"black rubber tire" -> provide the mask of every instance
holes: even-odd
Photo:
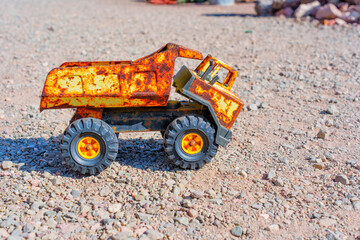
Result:
[[[174,164],[184,169],[197,169],[203,167],[205,164],[210,162],[217,152],[218,146],[215,142],[215,129],[207,119],[201,116],[186,115],[176,119],[170,123],[165,132],[164,141],[164,149],[167,155],[169,160]],[[189,154],[182,150],[181,143],[182,137],[189,133],[196,133],[201,136],[204,142],[203,147],[199,153],[193,154]]]
[[[165,134],[165,131],[160,131],[161,136],[164,138]]]
[[[102,171],[109,166],[116,158],[118,150],[118,139],[112,128],[108,124],[101,120],[92,118],[82,118],[71,123],[66,130],[65,130],[60,144],[61,154],[68,166],[74,170],[83,174],[89,174],[93,175]],[[86,136],[90,136],[96,139],[100,144],[100,153],[93,159],[86,159],[80,156],[76,147],[79,140]]]

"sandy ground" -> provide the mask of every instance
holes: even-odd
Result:
[[[360,235],[360,165],[359,161],[360,117],[360,29],[353,27],[335,27],[317,26],[311,22],[288,19],[255,17],[252,4],[224,7],[200,5],[156,6],[140,2],[107,0],[71,1],[42,1],[6,0],[1,2],[0,23],[0,161],[12,161],[14,166],[0,171],[0,238],[19,239],[72,239],[137,239],[235,239],[233,227],[240,226],[243,239],[354,239]],[[136,59],[156,50],[168,42],[174,42],[217,57],[240,72],[233,89],[246,104],[233,127],[233,139],[227,148],[220,148],[213,162],[196,171],[182,171],[167,163],[159,133],[134,134],[121,134],[119,158],[107,170],[96,176],[81,176],[64,167],[58,147],[60,137],[72,114],[72,110],[38,111],[41,93],[46,74],[53,68],[66,61],[121,60]],[[178,59],[175,72],[184,64],[193,68],[197,66],[197,61]],[[320,130],[326,132],[324,138],[316,138]],[[341,175],[342,183],[334,181],[337,175]],[[247,110],[252,103],[256,110]],[[275,177],[267,177],[270,170]]]

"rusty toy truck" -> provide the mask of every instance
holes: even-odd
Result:
[[[45,109],[76,108],[76,111],[62,137],[60,147],[62,156],[71,168],[83,174],[94,174],[103,170],[115,160],[118,152],[118,134],[122,132],[160,131],[164,139],[164,149],[170,161],[183,169],[196,169],[211,161],[217,152],[218,146],[227,146],[232,135],[230,129],[243,106],[242,100],[231,91],[237,72],[219,60],[209,55],[204,59],[196,69],[192,70],[184,65],[173,78],[175,59],[179,57],[202,60],[203,56],[200,52],[174,44],[168,43],[156,52],[134,61],[80,62],[65,62],[58,68],[51,70],[47,76],[41,97],[40,112]],[[169,100],[172,78],[176,92],[186,97],[189,101],[177,101]]]

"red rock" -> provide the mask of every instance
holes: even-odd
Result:
[[[331,19],[327,20],[329,19],[324,19],[323,22],[324,25],[331,26],[335,25],[336,23],[335,19]]]
[[[316,13],[315,18],[320,20],[327,19],[334,19],[342,16],[342,12],[333,4],[327,4],[321,7],[320,7]]]
[[[275,14],[276,16],[280,16],[282,15],[286,17],[292,17],[292,16],[294,12],[292,8],[288,7],[283,9],[282,9],[276,12]]]

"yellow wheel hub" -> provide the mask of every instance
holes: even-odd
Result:
[[[98,156],[100,152],[100,144],[98,140],[92,137],[87,136],[89,137],[84,137],[80,139],[77,145],[77,150],[80,156],[86,159],[90,159],[94,158]]]
[[[203,139],[199,134],[195,133],[188,133],[182,138],[181,142],[181,146],[183,151],[188,154],[195,154],[199,153],[202,149],[204,144],[204,140]]]

